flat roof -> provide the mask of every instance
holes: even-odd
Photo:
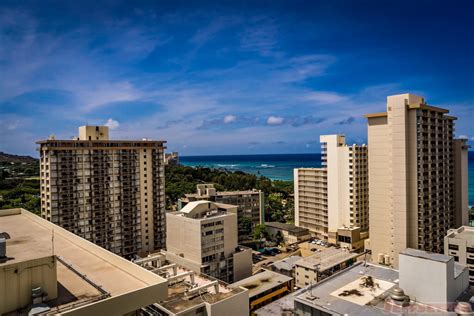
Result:
[[[275,228],[287,231],[294,233],[301,233],[308,232],[310,231],[306,228],[299,227],[292,224],[283,223],[277,222],[265,222],[265,225],[269,227]]]
[[[379,113],[375,113],[365,114],[364,116],[365,118],[369,118],[386,117],[388,115],[387,112],[377,112]]]
[[[289,271],[293,269],[296,262],[302,259],[304,257],[298,256],[291,256],[275,262],[271,265],[280,270],[285,270]]]
[[[333,275],[314,285],[306,287],[294,295],[294,299],[299,302],[330,314],[347,315],[386,315],[392,313],[387,307],[385,300],[388,296],[394,287],[398,287],[399,277],[398,271],[387,267],[367,263],[359,262],[358,263]],[[436,308],[436,307],[411,301],[409,306],[403,312],[404,315],[417,315],[417,311],[422,310],[427,310],[440,315],[456,315]],[[370,277],[374,285],[373,287],[360,286]],[[398,308],[392,312],[398,315],[402,312]]]
[[[247,278],[231,284],[229,287],[233,288],[238,286],[245,288],[249,290],[249,296],[250,298],[273,288],[279,285],[293,280],[292,278],[282,274],[268,270],[265,270]]]
[[[453,257],[442,254],[434,253],[416,249],[408,248],[400,252],[400,255],[404,255],[421,258],[430,260],[435,261],[446,263],[453,259]]]
[[[15,259],[6,261],[3,265],[9,265],[53,254],[58,257],[57,276],[58,283],[70,294],[78,298],[89,295],[94,297],[99,292],[82,278],[78,277],[78,273],[86,276],[95,284],[101,287],[113,297],[125,294],[160,284],[166,285],[165,279],[146,270],[121,257],[110,252],[38,216],[23,209],[11,209],[9,210],[0,210],[0,224],[1,230],[8,233],[12,239],[7,239],[7,256]]]
[[[345,250],[332,247],[328,248],[322,249],[322,251],[313,255],[304,258],[296,262],[295,265],[304,267],[306,268],[315,269],[316,266],[319,266],[319,271],[323,271],[333,267],[338,264],[345,262],[348,260],[353,259],[359,256],[359,254],[350,252]]]
[[[224,196],[241,195],[259,195],[261,191],[255,190],[244,190],[240,191],[219,191],[212,195],[213,198],[214,197]],[[206,194],[207,195],[200,195],[197,193],[189,193],[184,195],[186,196],[184,197],[191,198],[210,198],[211,196]]]
[[[463,226],[457,229],[453,229],[448,231],[447,237],[451,239],[457,239],[464,240],[472,242],[474,242],[474,227],[467,226]]]

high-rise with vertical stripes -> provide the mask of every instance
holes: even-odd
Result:
[[[449,110],[427,104],[424,98],[411,94],[388,96],[386,111],[381,113],[367,114],[368,123],[369,167],[369,189],[370,247],[374,261],[398,267],[398,254],[406,248],[414,248],[439,253],[443,253],[443,239],[449,229],[463,224],[467,217],[467,181],[458,175],[467,174],[466,164],[462,162],[467,153],[467,146],[453,139],[455,117],[449,116]],[[457,203],[456,196],[465,198]]]
[[[164,161],[163,157],[164,141],[141,140],[137,141],[125,140],[109,140],[109,132],[107,126],[81,126],[79,130],[79,137],[72,140],[57,140],[53,138],[39,142],[41,190],[41,213],[42,217],[96,244],[124,257],[131,257],[135,254],[148,252],[165,247],[165,204]]]

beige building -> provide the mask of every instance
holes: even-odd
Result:
[[[248,303],[249,297],[247,289],[238,286],[232,287],[225,283],[210,277],[189,270],[173,262],[168,261],[165,254],[161,253],[155,253],[144,258],[140,259],[134,261],[135,263],[167,280],[168,284],[168,298],[159,302],[142,309],[144,315],[163,315],[174,316],[183,315],[190,316],[194,315],[199,316],[205,315],[212,316],[230,315],[243,316],[249,315],[249,310]]]
[[[456,210],[455,223],[454,227],[459,227],[463,225],[467,225],[469,218],[468,176],[468,151],[470,147],[467,144],[467,139],[454,139],[454,150],[453,154],[454,158],[455,186],[454,188],[455,192],[455,208]]]
[[[166,255],[167,259],[193,271],[206,274],[228,283],[234,282],[250,276],[252,271],[252,254],[251,249],[238,246],[236,206],[223,204],[207,201],[195,201],[189,203],[179,211],[167,213],[167,246]]]
[[[454,257],[454,261],[460,264],[468,267],[469,273],[469,283],[471,286],[474,285],[474,227],[468,226],[462,226],[456,229],[450,229],[444,239],[444,248],[445,254]]]
[[[159,249],[165,247],[165,199],[163,155],[164,142],[147,140],[136,141],[120,140],[109,140],[107,126],[81,126],[79,130],[79,138],[72,140],[57,140],[53,138],[39,142],[41,181],[41,211],[42,217],[100,246],[122,256],[131,257],[135,254]]]
[[[275,240],[276,234],[281,234],[283,244],[288,245],[297,243],[305,241],[311,238],[311,236],[308,229],[296,226],[292,224],[283,223],[277,222],[266,222],[265,225],[267,231]]]
[[[387,97],[387,112],[366,115],[368,123],[370,198],[370,248],[372,252],[372,259],[376,262],[398,266],[398,253],[407,247],[439,253],[443,253],[443,239],[448,229],[454,227],[456,223],[467,220],[467,210],[465,200],[456,204],[456,196],[467,196],[467,181],[455,175],[467,174],[466,163],[460,164],[465,158],[467,147],[453,141],[454,117],[448,115],[448,110],[428,105],[422,97],[410,94],[401,94]]]
[[[197,184],[197,192],[193,194],[186,194],[185,197],[178,201],[178,210],[188,203],[194,201],[198,201],[203,200],[226,204],[235,205],[237,206],[238,225],[239,241],[243,241],[251,238],[251,234],[255,226],[264,222],[264,193],[259,190],[227,191],[220,192],[215,189],[214,184]]]
[[[358,254],[347,251],[348,250],[338,249],[332,247],[330,248],[324,249],[320,252],[308,257],[302,258],[294,263],[295,286],[303,288],[311,284],[317,283],[333,274],[350,266],[356,261]]]
[[[317,237],[335,243],[339,242],[339,235],[343,236],[341,241],[354,246],[350,248],[360,248],[360,235],[356,236],[354,242],[351,238],[353,234],[339,234],[338,231],[352,229],[356,232],[367,232],[369,227],[368,204],[368,182],[367,145],[353,145],[349,146],[345,144],[345,135],[322,135],[320,139],[322,150],[322,168],[302,168],[294,170],[295,196],[295,225],[307,228]]]
[[[230,288],[237,288],[242,287],[248,289],[248,307],[251,312],[276,300],[292,292],[294,283],[293,278],[279,273],[264,269],[257,273],[244,279],[230,285]]]
[[[0,210],[0,225],[3,238],[0,238],[0,315],[37,313],[71,315],[118,315],[131,314],[147,306],[166,299],[168,289],[167,280],[128,261],[42,218],[22,209]]]

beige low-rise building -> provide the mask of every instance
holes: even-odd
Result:
[[[167,298],[167,280],[128,261],[42,218],[22,209],[0,210],[0,229],[2,233],[0,239],[0,267],[0,314],[24,314],[33,313],[75,315],[121,315],[134,313],[142,308]]]
[[[280,234],[283,244],[288,245],[297,243],[305,241],[311,238],[311,236],[308,229],[291,224],[276,222],[266,222],[265,225],[267,232],[271,235],[274,240],[277,234]]]
[[[398,253],[408,247],[439,253],[443,252],[443,239],[449,229],[467,224],[467,146],[453,139],[455,117],[449,116],[449,110],[428,105],[424,98],[411,94],[401,94],[387,97],[386,112],[365,115],[368,120],[369,167],[370,245],[373,261],[398,267]]]
[[[339,249],[331,247],[332,248],[326,248],[315,254],[301,259],[295,262],[294,264],[295,286],[302,288],[312,284],[317,283],[333,274],[350,266],[356,261],[358,254],[350,252],[347,250]]]
[[[300,168],[294,170],[295,210],[295,222],[297,226],[308,228],[315,237],[334,243],[342,242],[349,245],[350,249],[357,249],[363,246],[361,239],[366,238],[367,234],[360,234],[368,231],[369,225],[367,145],[346,145],[344,135],[322,135],[320,139],[322,156],[322,168]],[[347,233],[348,229],[352,230],[351,234]]]
[[[234,283],[229,286],[232,288],[242,287],[248,289],[248,293],[249,299],[247,303],[251,312],[284,296],[292,292],[294,283],[292,279],[294,278],[265,269],[247,278]]]
[[[206,201],[195,201],[189,203],[179,211],[167,213],[167,244],[166,255],[169,260],[196,272],[207,274],[228,283],[234,282],[250,276],[252,272],[252,253],[251,249],[239,246],[238,242],[236,206]]]
[[[189,202],[202,200],[211,201],[224,204],[237,205],[236,213],[238,221],[238,227],[239,241],[244,241],[250,239],[253,228],[264,222],[264,193],[260,190],[223,191],[217,191],[213,183],[206,184],[198,184],[197,187],[196,193],[186,194],[185,197],[178,200],[178,210],[185,206]]]
[[[127,258],[131,258],[138,253],[151,252],[165,247],[165,194],[163,153],[165,141],[139,140],[110,140],[107,126],[80,126],[78,138],[70,140],[57,140],[53,137],[39,142],[40,164],[41,216],[46,219],[104,248]]]
[[[455,262],[468,267],[469,271],[469,282],[471,286],[474,285],[474,227],[468,226],[462,226],[456,229],[450,229],[444,239],[444,246],[445,254],[453,257]]]

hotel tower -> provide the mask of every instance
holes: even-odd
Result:
[[[358,249],[363,247],[363,239],[367,237],[367,232],[369,228],[368,180],[367,145],[346,145],[344,135],[320,135],[322,158],[322,168],[302,168],[294,169],[295,197],[295,224],[301,227],[308,228],[313,235],[333,243],[338,243],[351,249]]]
[[[125,140],[109,140],[108,126],[81,126],[79,130],[79,137],[72,140],[57,140],[52,137],[47,140],[39,141],[41,190],[41,213],[42,217],[96,244],[124,257],[130,257],[138,253],[144,253],[165,247],[165,206],[164,163],[163,154],[165,142],[146,140],[137,141]]]
[[[386,112],[367,114],[368,123],[369,167],[369,190],[370,246],[373,261],[398,267],[398,254],[406,248],[414,248],[443,254],[443,239],[449,229],[466,223],[468,211],[467,200],[467,180],[459,175],[466,175],[467,147],[463,141],[453,139],[455,117],[449,116],[448,110],[428,105],[424,98],[411,94],[388,96]],[[458,202],[456,197],[462,197]]]

